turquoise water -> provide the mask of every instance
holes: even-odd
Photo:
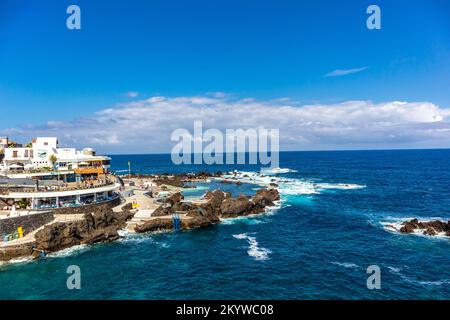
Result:
[[[39,261],[0,266],[0,299],[285,299],[450,299],[450,240],[412,235],[402,235],[385,230],[382,223],[394,223],[410,217],[450,219],[450,150],[419,151],[315,152],[281,153],[281,167],[296,170],[279,176],[285,182],[280,184],[283,200],[280,208],[258,217],[227,220],[222,224],[199,230],[151,235],[129,235],[115,243],[73,249]],[[148,155],[144,156],[114,156],[112,164],[115,169],[126,169],[128,160],[132,161],[133,171],[142,173],[234,170],[234,166],[172,166],[168,155]],[[66,285],[66,267],[76,264],[81,268],[81,290],[67,290]],[[366,268],[374,263],[381,268],[381,290],[368,290]],[[223,187],[232,192],[249,194],[254,192],[254,185],[234,185],[215,183],[210,188]],[[207,185],[201,184],[199,189],[187,191],[186,196],[194,196],[207,192]],[[239,171],[259,171],[258,166],[238,166]]]

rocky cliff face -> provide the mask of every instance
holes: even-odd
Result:
[[[48,225],[36,233],[35,238],[36,239],[35,248],[42,251],[49,252],[58,251],[75,245],[84,244],[91,244],[101,242],[113,241],[119,238],[118,231],[126,226],[126,221],[132,218],[133,214],[128,209],[120,212],[115,212],[112,210],[107,210],[85,214],[83,220],[71,222],[61,222]],[[34,254],[38,254],[37,250]]]
[[[400,228],[400,232],[405,233],[411,233],[417,230],[423,230],[423,234],[430,235],[436,235],[439,233],[445,232],[446,236],[450,236],[450,220],[446,223],[442,221],[438,220],[426,222],[420,222],[417,218],[409,221],[404,222],[402,227]]]

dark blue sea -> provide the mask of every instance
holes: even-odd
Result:
[[[280,184],[282,199],[280,206],[261,216],[232,220],[204,229],[164,234],[127,235],[118,242],[71,249],[39,261],[8,264],[0,267],[0,299],[450,299],[450,239],[417,235],[404,235],[387,229],[386,225],[415,217],[426,219],[437,218],[450,220],[450,150],[406,150],[398,151],[286,152],[280,154],[280,167],[288,172],[272,175]],[[238,170],[252,173],[259,171],[260,166],[173,166],[169,155],[124,155],[113,157],[112,166],[114,170],[126,170],[130,159],[133,173],[146,173]],[[186,193],[186,197],[200,195],[208,189],[222,187],[234,193],[252,194],[257,187],[251,184],[236,186],[214,182],[210,185],[202,184]],[[68,265],[78,265],[81,269],[81,290],[68,290],[66,286]],[[366,286],[368,265],[378,265],[381,271],[381,289],[369,290]]]

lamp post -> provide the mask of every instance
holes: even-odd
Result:
[[[131,182],[131,161],[128,161],[128,174],[129,182]]]

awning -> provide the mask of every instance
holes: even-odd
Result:
[[[14,165],[9,166],[9,168],[17,169],[21,168],[19,169],[23,168],[23,166],[16,164],[12,164]]]

